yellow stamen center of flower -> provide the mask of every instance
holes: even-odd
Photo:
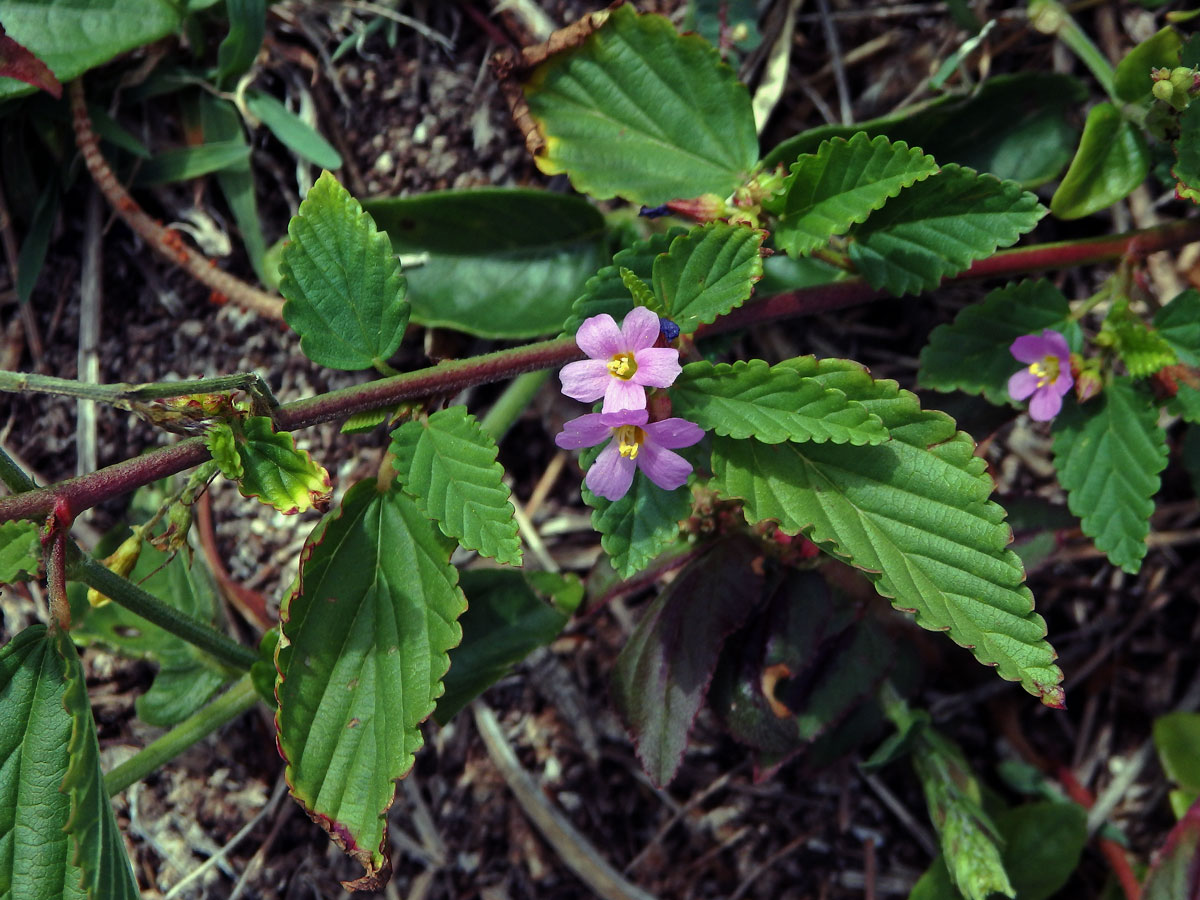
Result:
[[[1037,377],[1037,388],[1042,388],[1052,383],[1060,376],[1060,363],[1058,357],[1051,355],[1046,355],[1041,362],[1032,363],[1029,367],[1029,371]]]
[[[615,355],[611,358],[607,364],[608,369],[612,375],[623,380],[628,380],[632,378],[636,372],[638,367],[633,352],[623,352]]]
[[[645,439],[644,431],[638,427],[630,425],[617,427],[616,432],[618,443],[618,450],[621,456],[631,459],[636,459],[640,450],[640,445]]]

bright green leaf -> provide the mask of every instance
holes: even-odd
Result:
[[[236,479],[241,493],[244,497],[257,499],[286,515],[302,512],[315,506],[321,507],[330,499],[331,487],[328,472],[313,460],[308,452],[295,447],[293,436],[287,432],[274,432],[269,417],[248,417],[239,423],[239,428],[235,435],[235,447],[241,473]],[[220,432],[214,429],[209,436]]]
[[[801,374],[838,389],[882,419],[893,440],[877,446],[784,443],[776,446],[721,437],[713,438],[713,485],[722,496],[743,500],[748,521],[776,520],[786,533],[802,532],[833,554],[863,570],[895,607],[914,612],[919,626],[943,631],[1006,679],[1015,681],[1050,705],[1062,704],[1061,678],[1042,618],[1036,614],[1018,557],[1006,548],[1012,537],[1000,507],[988,499],[993,489],[984,461],[973,454],[974,444],[946,414],[922,410],[916,397],[889,381],[875,381],[857,364],[807,357],[788,362]]]
[[[450,668],[444,679],[445,692],[438,701],[434,717],[439,724],[445,724],[468,703],[498,681],[536,649],[553,641],[570,618],[570,614],[549,604],[535,593],[524,573],[499,569],[480,569],[460,572],[460,585],[467,599],[468,607],[460,620],[463,636],[461,644],[450,652]],[[552,573],[535,573],[544,576]]]
[[[1089,111],[1078,150],[1066,174],[1051,200],[1050,209],[1060,220],[1081,218],[1103,209],[1125,197],[1144,181],[1150,169],[1150,159],[1145,140],[1140,130],[1130,122],[1109,102],[1098,104]]]
[[[611,10],[604,24],[581,45],[553,55],[535,70],[524,87],[530,113],[546,143],[535,159],[539,168],[548,175],[566,173],[577,190],[602,200],[616,196],[649,206],[708,193],[726,196],[745,180],[758,158],[758,144],[749,93],[710,45],[697,35],[679,35],[668,20],[659,15],[638,15],[630,5]]]
[[[425,514],[436,521],[444,534],[459,541],[464,548],[477,551],[502,563],[521,565],[522,552],[508,487],[502,483],[503,470],[497,461],[498,448],[464,406],[455,406],[433,413],[425,422],[409,421],[393,431],[391,448],[398,481]]]
[[[247,109],[273,133],[278,140],[299,156],[324,169],[339,169],[342,165],[342,158],[335,148],[316,131],[271,95],[255,90],[248,90],[245,96]]]
[[[661,309],[661,305],[655,297],[651,288],[630,269],[620,266],[618,270],[622,282],[630,293],[635,305],[642,306],[652,309]]]
[[[662,787],[671,781],[680,765],[692,724],[703,703],[724,642],[755,609],[763,578],[753,570],[756,560],[761,569],[763,558],[759,546],[740,538],[718,543],[690,564],[650,604],[619,655],[613,674],[614,702],[633,735],[641,763],[655,785]]]
[[[667,252],[656,257],[653,264],[653,288],[662,305],[662,315],[676,323],[682,333],[691,334],[702,324],[708,324],[742,304],[750,297],[754,285],[762,276],[763,266],[760,251],[765,232],[724,223],[712,223],[694,229],[674,239]]]
[[[8,35],[44,62],[64,84],[90,69],[134,48],[149,44],[175,31],[180,22],[180,10],[169,0],[4,0],[2,22]],[[32,92],[34,88],[14,79],[0,77],[0,100]]]
[[[42,530],[37,522],[24,520],[15,520],[0,524],[0,584],[4,584],[27,580],[37,576],[42,555],[40,539]]]
[[[1174,350],[1161,334],[1147,326],[1139,315],[1130,310],[1128,300],[1122,299],[1111,307],[1102,329],[1112,340],[1112,345],[1131,376],[1139,378],[1146,377],[1167,366],[1173,365],[1179,361]]]
[[[348,370],[364,369],[386,360],[398,349],[407,326],[410,309],[405,299],[405,281],[386,235],[378,232],[372,219],[330,173],[323,172],[311,189],[287,228],[291,241],[282,252],[280,289],[286,299],[283,317],[300,334],[302,352],[319,365]]]
[[[1192,366],[1200,366],[1200,291],[1190,288],[1178,295],[1166,305],[1159,309],[1154,318],[1154,326],[1175,352],[1182,363]]]
[[[922,386],[942,391],[960,390],[973,394],[982,394],[991,402],[998,405],[1012,402],[1007,390],[1007,381],[1022,365],[1012,355],[1009,348],[1016,338],[1050,329],[1062,332],[1073,347],[1080,344],[1083,337],[1078,324],[1069,321],[1070,308],[1067,298],[1049,281],[1043,279],[1018,282],[990,292],[982,302],[966,306],[951,324],[943,324],[934,329],[920,357],[919,380]]]
[[[0,897],[39,900],[135,900],[140,896],[102,781],[95,728],[87,698],[84,674],[74,646],[63,632],[48,633],[45,627],[37,624],[14,637],[0,652],[0,756],[6,763],[0,770],[0,844],[4,858],[0,870]]]
[[[687,232],[680,228],[672,228],[665,233],[656,234],[645,240],[637,242],[631,247],[618,252],[612,259],[612,265],[603,268],[587,281],[583,294],[575,300],[563,331],[567,335],[573,335],[585,319],[602,314],[610,314],[619,324],[634,306],[629,290],[625,285],[621,272],[623,268],[645,283],[652,280],[655,259],[669,249],[673,241]],[[653,303],[647,306],[660,315],[666,314],[655,297]]]
[[[1149,532],[1149,518],[1154,509],[1153,497],[1161,485],[1158,475],[1167,463],[1166,435],[1157,423],[1157,407],[1128,377],[1117,377],[1093,400],[1082,406],[1070,403],[1055,421],[1053,455],[1060,482],[1066,490],[1069,510],[1081,519],[1081,528],[1108,557],[1113,564],[1136,574],[1146,553],[1145,539]]]
[[[1180,33],[1173,27],[1167,26],[1131,49],[1117,65],[1114,78],[1114,89],[1118,98],[1128,103],[1139,103],[1149,100],[1153,83],[1151,76],[1151,69],[1162,67],[1174,68],[1179,65],[1180,51],[1183,42]]]
[[[224,422],[216,422],[211,425],[204,436],[207,449],[223,475],[231,480],[239,480],[244,474],[242,461],[237,449],[237,439],[231,426]]]
[[[1035,196],[1016,185],[949,163],[936,174],[905,189],[855,229],[849,251],[851,262],[873,287],[885,289],[898,296],[935,288],[944,277],[952,276],[968,268],[972,262],[992,255],[997,248],[1011,246],[1046,214]]]
[[[883,136],[872,139],[860,131],[848,140],[837,138],[822,143],[815,154],[801,156],[791,167],[775,209],[779,217],[775,232],[777,245],[790,255],[799,256],[825,245],[831,237],[846,233],[853,224],[864,222],[870,214],[905,188],[936,173],[939,168],[932,157],[901,142],[893,143]]]
[[[413,320],[428,326],[447,327],[490,338],[527,338],[557,333],[588,279],[603,262],[604,219],[584,198],[528,189],[477,188],[468,190],[431,192],[414,197],[373,199],[363,204],[391,240],[396,253],[414,256],[422,262],[406,270]]]
[[[414,752],[423,745],[419,724],[433,712],[449,662],[447,652],[459,643],[462,633],[457,621],[466,605],[449,559],[452,546],[406,495],[396,489],[380,493],[374,481],[364,481],[349,489],[340,508],[320,521],[306,543],[299,580],[281,608],[282,634],[277,652],[278,739],[292,793],[342,848],[367,869],[367,883],[385,867],[387,853],[386,816],[398,780],[412,768]]]
[[[751,438],[769,444],[791,441],[803,441],[862,444],[878,444],[887,440],[887,432],[878,418],[868,413],[861,404],[847,399],[841,391],[827,388],[817,380],[800,376],[795,370],[782,366],[770,367],[761,359],[716,365],[706,362],[689,363],[670,389],[674,414],[698,424],[707,431],[740,439]]]

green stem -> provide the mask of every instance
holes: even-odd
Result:
[[[148,401],[235,390],[246,390],[270,410],[279,405],[266,383],[258,373],[245,373],[175,382],[155,382],[140,384],[121,383],[102,385],[34,373],[0,371],[0,392],[38,392],[86,399],[126,408],[132,401]]]
[[[551,376],[551,372],[546,370],[522,374],[512,381],[495,402],[480,422],[481,429],[491,436],[497,444],[501,442],[508,431],[512,427],[532,401],[536,394]]]
[[[258,658],[254,651],[239,644],[210,626],[171,606],[82,553],[72,544],[67,574],[71,579],[85,583],[125,608],[204,651],[239,671],[246,671]]]
[[[0,447],[0,478],[14,494],[18,494],[37,489],[37,485],[4,450]]]
[[[258,698],[249,674],[243,676],[225,693],[178,724],[130,758],[104,775],[104,787],[110,797],[124,790],[255,705]]]
[[[1029,14],[1035,28],[1046,33],[1053,33],[1071,49],[1088,68],[1115,105],[1121,106],[1122,102],[1115,94],[1115,74],[1112,65],[1075,21],[1058,0],[1032,0],[1029,5]]]

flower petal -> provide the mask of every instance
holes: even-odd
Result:
[[[1042,334],[1043,339],[1045,342],[1046,352],[1053,355],[1059,359],[1061,363],[1067,363],[1070,356],[1070,349],[1068,344],[1064,335],[1056,331],[1049,329],[1045,329]]]
[[[596,413],[590,413],[564,423],[563,430],[555,438],[556,445],[563,449],[577,449],[594,446],[611,436],[611,427],[604,422],[602,414]]]
[[[703,429],[694,423],[682,418],[674,417],[646,425],[645,430],[650,439],[653,443],[665,448],[674,449],[690,446],[700,441],[704,434]]]
[[[1014,340],[1010,347],[1010,353],[1019,361],[1025,363],[1041,362],[1047,355],[1052,355],[1045,338],[1039,335],[1025,335]]]
[[[610,314],[605,313],[586,319],[581,325],[575,337],[577,344],[589,357],[607,362],[611,357],[625,349],[621,331]]]
[[[595,401],[604,395],[610,381],[614,380],[603,361],[591,359],[569,363],[561,369],[559,375],[562,386],[562,393],[573,399],[585,402]]]
[[[636,459],[636,465],[659,487],[665,490],[673,490],[685,484],[693,466],[677,453],[649,441],[643,441]]]
[[[654,387],[669,387],[681,372],[678,350],[671,348],[646,348],[635,352],[636,371],[631,380],[642,385]]]
[[[1043,422],[1052,420],[1061,410],[1063,401],[1061,396],[1048,388],[1043,388],[1034,394],[1029,406],[1029,413],[1031,420]]]
[[[617,446],[617,440],[613,440],[600,453],[586,474],[585,484],[594,494],[610,501],[616,501],[625,495],[631,485],[636,466],[635,460],[620,455]]]
[[[644,426],[648,419],[648,410],[644,409],[625,409],[610,413],[601,413],[601,420],[606,427],[614,428],[624,425]]]
[[[621,329],[623,340],[622,350],[636,351],[651,347],[656,343],[660,333],[659,316],[645,307],[635,307],[625,318]]]
[[[1074,385],[1074,379],[1068,370],[1064,368],[1060,372],[1059,376],[1051,383],[1050,388],[1055,391],[1058,395],[1062,396],[1069,392]]]
[[[631,380],[627,381],[621,378],[609,377],[607,386],[604,395],[603,413],[613,413],[622,410],[636,410],[645,409],[646,405],[645,389]]]
[[[1024,400],[1034,393],[1038,386],[1038,378],[1027,367],[1012,375],[1008,382],[1008,392],[1012,399],[1019,401]]]

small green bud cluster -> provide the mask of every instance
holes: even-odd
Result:
[[[1188,104],[1191,98],[1200,92],[1200,76],[1195,68],[1181,67],[1170,69],[1165,67],[1152,69],[1151,74],[1153,81],[1152,93],[1158,99],[1170,105],[1176,110],[1183,110]]]

